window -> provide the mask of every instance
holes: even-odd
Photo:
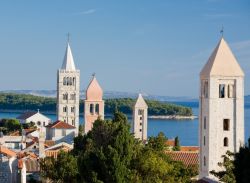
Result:
[[[73,84],[75,87],[75,76],[73,79]]]
[[[73,83],[73,81],[71,77],[70,78],[70,82],[69,82],[71,86]]]
[[[204,135],[204,147],[206,144],[206,140]]]
[[[90,104],[90,111],[88,111],[92,114],[94,114],[94,104]]]
[[[95,109],[95,113],[99,115],[99,104],[96,104]]]
[[[219,98],[225,98],[225,84],[220,84],[219,87]]]
[[[66,83],[66,77],[64,77],[63,80],[63,85],[66,85],[67,81]]]
[[[234,96],[234,85],[233,84],[229,84],[228,87],[228,98],[233,98]]]
[[[204,129],[206,129],[206,115],[204,118]]]
[[[140,129],[140,132],[142,132],[142,129]]]
[[[224,139],[224,147],[228,147],[228,138],[226,136]]]
[[[68,94],[66,93],[67,94],[63,94],[63,100],[68,100]]]
[[[138,115],[143,115],[144,111],[145,110],[138,110]]]
[[[225,131],[229,131],[230,125],[230,120],[228,119],[224,119],[223,122],[223,130]]]
[[[67,112],[67,107],[63,107],[63,112]]]
[[[71,112],[74,113],[75,111],[75,107],[71,107]]]
[[[142,123],[140,123],[140,126],[142,126]]]
[[[208,98],[208,81],[206,81],[204,82],[203,91],[203,96],[206,98]]]
[[[206,157],[204,155],[204,166],[206,166]]]
[[[72,125],[75,126],[75,120],[73,118],[72,123]]]
[[[142,120],[142,116],[141,115],[140,120]]]
[[[68,76],[66,80],[67,80],[66,83],[68,87],[69,84],[69,78]]]
[[[45,124],[47,123],[43,122],[43,126],[47,125]]]
[[[37,125],[40,126],[41,124],[40,120],[39,122],[38,120]]]

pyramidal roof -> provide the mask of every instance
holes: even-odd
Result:
[[[147,107],[148,107],[147,103],[146,103],[141,94],[139,94],[139,95],[136,102],[135,107],[141,108],[140,107],[142,108]]]
[[[203,68],[200,74],[201,77],[218,76],[244,76],[244,73],[237,61],[230,48],[224,38],[222,37],[218,44],[211,55],[206,64]]]
[[[69,44],[68,42],[67,46],[63,62],[61,69],[63,70],[74,71],[76,70],[72,54],[71,49]]]
[[[103,95],[103,91],[98,82],[95,76],[93,74],[93,77],[86,91],[86,100],[94,100],[98,101],[102,100]]]

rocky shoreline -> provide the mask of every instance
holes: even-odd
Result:
[[[190,116],[186,116],[174,115],[164,115],[158,116],[152,115],[154,116],[148,116],[149,119],[155,119],[170,120],[193,120],[198,118],[198,116],[193,116],[195,115]]]

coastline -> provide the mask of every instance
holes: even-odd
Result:
[[[148,115],[148,119],[152,119],[167,120],[193,120],[198,118],[199,117],[194,115],[190,116],[186,116],[174,115]],[[30,110],[6,110],[0,109],[0,112],[7,113],[21,113],[19,114],[26,112]],[[52,115],[56,115],[56,112],[52,111],[40,111],[41,113]],[[114,114],[105,114],[105,116],[110,117],[114,116],[112,115]],[[131,114],[125,114],[129,117],[132,117]],[[35,111],[34,109],[33,111]]]
[[[155,119],[170,120],[193,120],[198,118],[198,116],[192,115],[193,116],[188,116],[172,115],[161,115],[157,116],[153,115],[148,116],[149,119]]]

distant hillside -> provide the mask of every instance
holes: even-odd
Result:
[[[35,96],[52,97],[56,97],[56,90],[3,90],[5,91],[0,91],[0,93],[6,93],[25,94],[30,94]],[[188,97],[180,97],[162,96],[154,95],[143,93],[144,98],[152,100],[163,101],[167,101],[172,102],[170,101],[181,102],[196,102],[199,100],[194,98]],[[104,99],[121,98],[137,98],[138,94],[139,93],[125,92],[107,91],[105,91],[104,94]],[[81,92],[80,90],[81,98],[84,99],[85,97],[85,92],[83,89]]]
[[[29,110],[35,110],[39,109],[45,112],[56,112],[56,98],[36,96],[27,94],[0,93],[0,110],[20,110],[24,111]],[[169,103],[156,101],[157,100],[146,100],[149,107],[149,112],[148,110],[149,115],[171,115],[192,116],[192,110],[191,108]],[[105,113],[109,114],[113,113],[116,108],[122,112],[131,115],[132,113],[132,108],[135,103],[135,99],[129,98],[121,98],[117,99],[105,99]],[[80,102],[80,111],[83,111],[83,99]]]

